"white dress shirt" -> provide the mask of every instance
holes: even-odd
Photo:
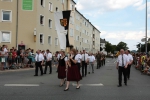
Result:
[[[47,61],[51,61],[52,59],[52,54],[50,53],[46,53],[46,59]]]
[[[59,59],[61,55],[62,54],[58,54],[57,57],[57,59]]]
[[[82,56],[80,55],[82,54],[77,54],[76,56],[78,60],[77,59],[77,63],[81,63]]]
[[[130,54],[127,55],[127,56],[129,60],[129,62],[132,62],[133,60],[133,56]]]
[[[39,53],[41,54],[36,54],[35,61],[37,62],[39,58],[39,62],[44,60],[44,58],[43,54]]]
[[[122,55],[119,55],[117,61],[119,64],[117,65],[123,67],[126,66],[127,63],[129,63],[129,60],[126,54],[123,54],[123,65],[125,66],[122,66]]]
[[[92,55],[88,57],[89,62],[94,62],[95,61],[95,57]]]
[[[82,61],[84,61],[84,55],[85,57],[85,61],[89,60],[88,59],[88,54],[84,53],[86,54],[82,54]]]

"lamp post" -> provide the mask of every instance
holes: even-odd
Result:
[[[145,51],[147,54],[147,0],[146,1],[146,23],[145,34],[146,38],[144,39],[146,39],[145,44]]]
[[[140,53],[141,51],[141,43],[140,42],[136,42],[140,44],[140,48],[139,46],[140,49]]]

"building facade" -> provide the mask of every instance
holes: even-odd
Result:
[[[102,48],[102,51],[101,52],[107,55],[107,52],[105,51],[106,45],[105,47],[106,43],[105,39],[101,39],[100,37],[100,48]]]
[[[57,12],[65,10],[71,10],[70,22],[69,27],[69,40],[70,44],[74,46],[75,49],[81,50],[86,49],[84,50],[94,52],[99,51],[100,46],[99,39],[100,35],[100,31],[98,30],[78,11],[75,8],[76,3],[72,0],[0,0],[0,45],[8,45],[9,48],[13,47],[17,48],[19,44],[21,44],[25,45],[26,49],[28,48],[32,48],[36,50],[39,49],[46,50],[44,49],[49,49],[53,52],[61,50],[60,49],[57,33],[55,26],[54,16],[54,12]]]

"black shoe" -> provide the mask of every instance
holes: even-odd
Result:
[[[94,73],[93,71],[92,73]]]
[[[69,89],[70,88],[66,89],[63,91],[68,91]]]
[[[83,75],[82,77],[84,77]]]
[[[33,76],[37,76],[39,75],[35,75]]]
[[[79,87],[76,87],[76,89],[80,89],[80,85]]]
[[[52,72],[48,73],[51,74],[51,73]]]
[[[47,73],[42,73],[45,74]]]
[[[125,86],[127,86],[127,83],[125,83]]]
[[[87,73],[90,74],[90,72]]]
[[[118,85],[118,87],[122,87],[122,85]]]
[[[43,76],[43,74],[40,75]]]

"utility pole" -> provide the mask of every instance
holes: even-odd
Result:
[[[145,32],[146,36],[145,34],[146,38],[145,41],[146,39],[145,44],[145,51],[147,54],[147,0],[146,1],[146,25]]]

